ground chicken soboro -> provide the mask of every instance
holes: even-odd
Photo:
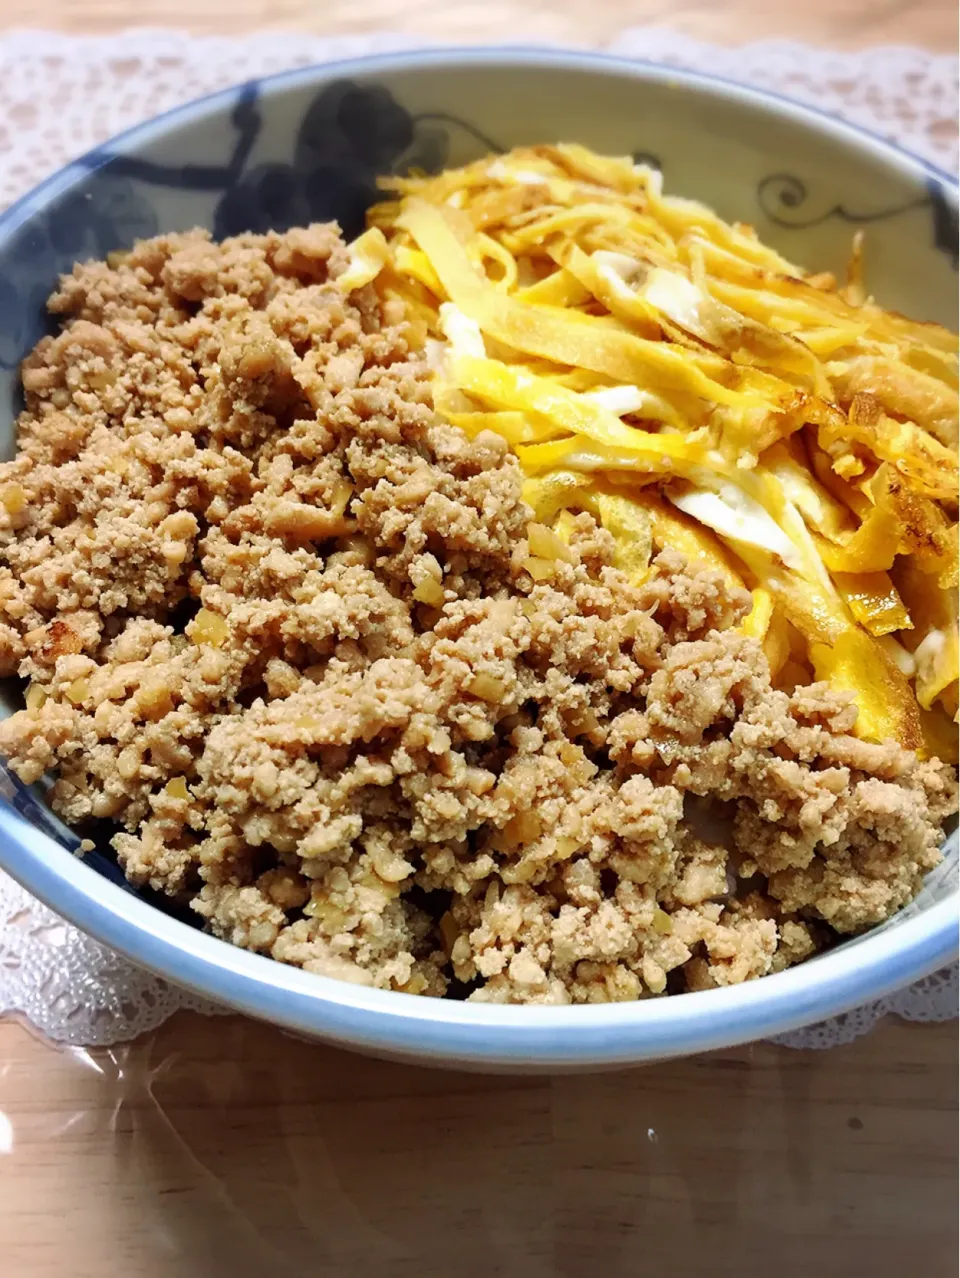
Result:
[[[741,982],[805,958],[833,935],[874,925],[909,900],[939,856],[940,823],[954,805],[954,776],[945,766],[850,736],[856,711],[820,686],[774,692],[760,648],[732,628],[748,605],[714,578],[665,553],[640,589],[611,566],[612,543],[585,515],[548,580],[532,580],[518,464],[494,435],[469,441],[434,416],[427,374],[402,320],[365,287],[344,299],[334,282],[348,259],[335,227],[316,227],[213,244],[200,232],[148,240],[110,264],[78,265],[49,303],[64,325],[26,360],[18,458],[2,466],[2,671],[28,678],[27,707],[0,726],[0,746],[27,783],[54,769],[53,807],[70,823],[109,817],[120,826],[112,843],[129,878],[188,902],[218,937],[321,974],[418,993],[518,1002],[600,1001]],[[701,795],[726,804],[733,850],[707,840],[692,818]]]

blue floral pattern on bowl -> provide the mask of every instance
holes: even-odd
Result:
[[[321,90],[306,109],[299,125],[292,164],[264,163],[256,166],[227,186],[215,212],[214,234],[218,239],[248,230],[284,229],[313,221],[337,220],[346,236],[352,237],[362,230],[367,209],[378,198],[377,179],[381,175],[411,171],[438,172],[445,164],[449,150],[449,129],[453,127],[473,132],[484,150],[497,150],[496,145],[466,123],[448,115],[413,116],[384,88],[341,80]]]
[[[0,368],[13,369],[46,330],[45,303],[59,274],[70,270],[76,261],[99,257],[157,233],[160,226],[149,188],[212,192],[218,196],[211,231],[218,240],[247,231],[283,230],[310,222],[336,220],[348,238],[360,233],[368,207],[378,198],[377,177],[411,171],[438,172],[447,161],[451,132],[470,135],[481,152],[502,149],[471,124],[446,113],[410,114],[386,88],[339,80],[317,92],[300,119],[292,162],[268,161],[246,166],[263,126],[257,82],[243,85],[230,115],[230,151],[222,164],[165,164],[114,151],[108,145],[85,154],[76,164],[80,180],[41,215],[24,225],[9,247],[12,269],[0,277]]]
[[[829,204],[826,208],[813,211],[808,187],[800,178],[788,173],[778,172],[763,179],[758,185],[757,202],[771,220],[782,227],[801,230],[813,227],[831,218],[837,218],[856,227],[891,219],[914,209],[930,208],[933,245],[949,260],[954,270],[958,270],[958,222],[957,211],[948,200],[942,183],[932,176],[927,179],[925,193],[897,205],[873,209],[848,208],[844,203]]]
[[[45,304],[61,272],[69,271],[75,262],[93,257],[101,258],[120,245],[131,245],[134,240],[156,234],[159,228],[155,210],[128,178],[116,174],[107,165],[80,181],[42,214],[23,225],[12,239],[6,254],[9,263],[0,276],[0,368],[14,368],[35,344],[45,327]]]

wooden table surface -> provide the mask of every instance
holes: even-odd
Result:
[[[240,1018],[208,1020],[185,1012],[133,1047],[83,1053],[52,1049],[15,1022],[0,1023],[0,1276],[6,1278],[281,1278],[288,1274],[337,1278],[587,1278],[663,1274],[671,1278],[810,1278],[944,1276],[956,1273],[957,1149],[957,1027],[885,1023],[868,1038],[826,1053],[796,1052],[766,1044],[682,1062],[605,1075],[550,1080],[490,1078],[383,1064],[304,1043]],[[101,33],[135,22],[226,33],[272,26],[335,34],[383,28],[461,40],[567,39],[597,45],[629,25],[660,23],[695,36],[729,43],[775,35],[838,48],[892,41],[955,52],[958,16],[954,0],[813,0],[791,5],[763,0],[459,0],[206,0],[2,0],[0,24]]]
[[[866,1039],[826,1053],[802,1053],[766,1044],[706,1057],[599,1076],[521,1079],[437,1072],[370,1061],[293,1040],[255,1023],[182,1015],[132,1048],[58,1054],[12,1024],[0,1025],[0,1110],[9,1122],[0,1183],[0,1272],[7,1278],[459,1278],[844,1278],[947,1278],[956,1273],[956,1029],[887,1023]]]
[[[439,40],[483,41],[564,40],[600,44],[629,26],[662,25],[695,37],[731,44],[769,37],[792,38],[827,47],[848,48],[881,43],[913,44],[942,51],[955,51],[957,40],[957,6],[955,0],[713,0],[363,0],[215,0],[47,0],[1,0],[0,27],[51,27],[75,32],[100,33],[131,25],[180,27],[206,33],[228,34],[264,28],[299,29],[327,35],[387,30],[413,33]]]

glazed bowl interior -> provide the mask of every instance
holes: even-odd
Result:
[[[525,143],[574,140],[602,152],[633,155],[662,169],[667,191],[705,201],[727,219],[750,222],[764,240],[803,267],[844,272],[855,228],[865,227],[868,287],[886,307],[957,327],[957,195],[949,178],[877,138],[776,97],[705,77],[590,55],[475,50],[391,55],[299,71],[225,91],[136,128],[56,174],[0,218],[0,426],[4,456],[12,456],[19,399],[17,364],[48,327],[43,306],[60,272],[156,233],[206,226],[218,237],[336,218],[348,236],[360,231],[379,174],[418,168],[431,171]],[[528,1008],[451,1003],[356,987],[308,974],[216,941],[127,885],[109,849],[109,830],[95,852],[76,859],[77,838],[44,807],[41,786],[28,790],[6,772],[0,778],[0,864],[54,909],[142,965],[209,997],[302,1032],[387,1056],[484,1068],[536,1069],[608,1066],[698,1051],[786,1031],[888,993],[949,961],[956,951],[957,838],[947,839],[947,856],[913,904],[884,925],[788,972],[729,989],[602,1007]],[[0,714],[23,705],[16,685],[2,686]]]

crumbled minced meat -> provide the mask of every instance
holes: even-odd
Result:
[[[528,521],[517,463],[497,436],[464,437],[433,414],[428,373],[400,308],[366,287],[345,298],[334,282],[348,260],[335,226],[212,242],[202,232],[156,237],[111,262],[78,265],[49,302],[63,329],[42,341],[22,367],[26,399],[16,460],[0,465],[0,668],[29,680],[27,707],[0,725],[0,747],[26,783],[54,769],[53,807],[70,823],[108,817],[120,827],[112,843],[129,879],[189,903],[218,937],[317,973],[398,990],[502,1002],[558,1003],[621,1000],[745,981],[804,959],[834,936],[876,924],[912,898],[939,857],[940,823],[956,804],[953,772],[898,748],[854,738],[855,707],[823,686],[774,691],[760,647],[734,628],[749,600],[666,552],[639,588],[611,566],[613,544],[586,514],[575,519],[572,564],[557,560],[551,580],[534,582],[526,570]],[[732,837],[708,839],[693,817],[704,796],[720,805]]]

